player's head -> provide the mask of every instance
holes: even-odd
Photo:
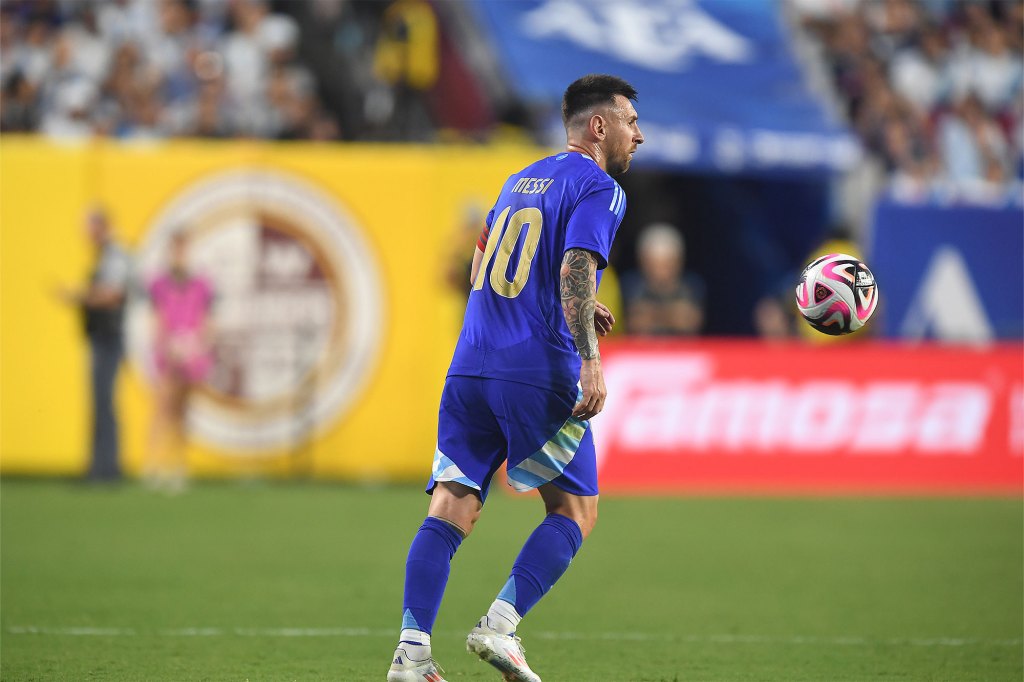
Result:
[[[633,103],[637,98],[637,91],[626,80],[610,75],[590,74],[571,83],[563,96],[562,115],[570,144],[584,142],[597,146],[604,155],[606,170],[610,175],[618,175],[628,170],[632,155],[644,138],[637,124],[637,115]]]

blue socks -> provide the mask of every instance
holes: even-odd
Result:
[[[551,588],[564,573],[583,543],[582,531],[574,520],[559,514],[549,514],[528,538],[514,564],[509,579],[486,615],[490,627],[509,635],[514,632],[520,620]],[[429,649],[431,633],[449,576],[451,560],[464,538],[454,526],[436,517],[427,517],[414,538],[407,558],[401,641],[404,645],[418,645]]]
[[[403,611],[403,640],[405,631],[410,630],[431,633],[440,605],[449,575],[451,561],[463,538],[460,532],[451,524],[435,517],[427,517],[414,538],[407,558]]]
[[[558,514],[549,514],[530,536],[524,545],[513,566],[510,577],[487,614],[490,627],[506,634],[514,632],[519,620],[544,596],[564,573],[583,543],[583,537],[579,525],[568,517]],[[510,611],[507,605],[511,605],[514,610]]]

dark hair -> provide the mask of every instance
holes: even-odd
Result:
[[[564,94],[562,102],[562,114],[563,122],[567,125],[575,116],[588,110],[596,105],[613,103],[615,95],[620,95],[633,101],[637,101],[637,91],[627,81],[615,76],[599,74],[591,74],[580,78],[569,85]]]

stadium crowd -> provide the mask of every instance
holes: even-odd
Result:
[[[1024,72],[1024,4],[1016,0],[979,1],[941,0],[790,0],[802,25],[812,37],[848,119],[869,152],[883,164],[895,191],[912,197],[948,193],[983,200],[1004,195],[1010,180],[1021,178],[1024,113],[1022,87]]]
[[[362,0],[313,0],[304,3],[258,0],[7,0],[0,5],[0,70],[3,132],[39,132],[58,137],[98,135],[126,138],[194,137],[253,137],[275,139],[417,139],[427,135],[432,126],[422,98],[438,82],[438,22],[433,7],[424,0],[397,0],[391,3]]]
[[[437,129],[486,127],[505,106],[495,100],[487,71],[458,53],[458,3],[417,0],[312,0],[303,3],[262,0],[5,0],[0,7],[0,75],[3,84],[2,131],[37,131],[56,136],[99,134],[128,138],[179,136],[291,139],[437,140]],[[818,66],[824,66],[849,122],[901,192],[921,195],[946,188],[981,197],[1022,174],[1024,3],[1017,0],[789,0],[799,21],[813,39]],[[431,96],[461,92],[454,115],[431,105]]]

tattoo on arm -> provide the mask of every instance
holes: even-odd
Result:
[[[594,316],[596,301],[596,260],[590,252],[583,249],[573,248],[565,252],[560,272],[561,278],[561,303],[565,320],[582,359],[591,359],[599,357],[597,335],[594,323]]]

